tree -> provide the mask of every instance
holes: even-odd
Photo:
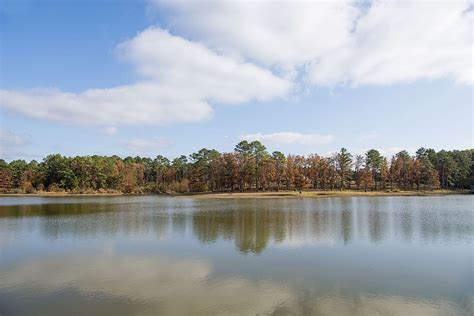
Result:
[[[346,182],[349,179],[352,165],[352,155],[345,148],[341,148],[340,152],[336,155],[337,170],[340,178],[341,184],[340,188],[343,189],[346,187]]]
[[[23,160],[14,160],[9,164],[9,168],[11,172],[11,177],[12,185],[15,187],[21,188],[23,185],[24,180],[25,182],[24,175],[25,171],[27,170],[28,164]]]
[[[251,186],[252,181],[255,169],[253,165],[252,148],[248,141],[244,140],[237,144],[234,150],[238,157],[239,169],[239,175],[240,191],[245,190],[247,185]]]
[[[296,189],[300,191],[306,188],[307,186],[307,178],[306,173],[307,175],[306,169],[307,171],[306,164],[306,159],[302,156],[298,155],[294,157],[294,166],[293,173],[294,171],[293,177],[294,185],[295,189]]]
[[[361,171],[361,184],[366,192],[369,190],[367,189],[371,189],[373,188],[375,184],[372,170],[367,166],[365,166]]]
[[[168,183],[167,178],[168,170],[170,166],[170,162],[169,159],[161,155],[158,155],[153,161],[151,167],[153,175],[154,175],[155,189],[156,192],[162,192],[166,191],[166,187]]]
[[[452,177],[454,187],[459,189],[463,188],[467,188],[470,186],[469,177],[470,177],[471,165],[472,164],[470,152],[467,150],[462,151],[454,150],[450,154],[455,164]]]
[[[217,160],[220,156],[219,152],[213,149],[211,150],[204,148],[195,153],[190,155],[191,163],[191,168],[190,183],[192,191],[214,191],[216,187],[217,175]]]
[[[381,169],[383,162],[383,158],[377,150],[373,149],[370,149],[366,154],[366,160],[365,164],[370,170],[372,174],[372,178],[375,185],[375,190],[379,189],[378,188],[377,184],[381,179]]]
[[[380,178],[382,189],[385,189],[388,182],[390,178],[389,173],[389,169],[388,162],[386,157],[383,157],[382,160],[380,168]]]
[[[440,180],[442,188],[446,188],[452,185],[453,183],[452,175],[454,172],[455,167],[455,163],[451,156],[447,151],[443,150],[442,150],[438,153],[437,158],[437,162],[436,167],[440,176]]]
[[[238,183],[239,175],[239,169],[238,160],[236,154],[232,153],[224,153],[222,156],[222,176],[223,178],[221,182],[224,188],[229,190],[233,192],[235,187]]]
[[[258,141],[252,141],[254,142],[250,143],[251,153],[253,159],[255,171],[254,170],[255,186],[256,190],[259,190],[259,184],[260,179],[262,176],[261,172],[262,166],[266,161],[269,157],[267,150],[266,152],[266,147]]]
[[[398,186],[404,189],[408,189],[412,187],[414,182],[413,180],[414,170],[414,164],[412,158],[407,151],[403,150],[396,154],[393,160],[393,164],[391,172],[393,173],[393,177]]]
[[[172,165],[175,169],[176,170],[175,175],[175,180],[178,181],[182,181],[186,176],[187,178],[188,168],[188,161],[186,157],[187,156],[181,155],[180,157],[176,158],[172,161]]]
[[[368,190],[385,188],[410,190],[435,189],[440,187],[454,189],[468,189],[474,181],[474,149],[465,150],[439,151],[423,148],[418,149],[415,156],[411,156],[407,151],[401,151],[392,157],[389,165],[387,159],[374,149],[369,150],[364,157],[359,155],[353,159],[350,153],[344,148],[330,157],[325,157],[314,154],[308,156],[292,155],[285,156],[282,152],[276,151],[269,155],[264,145],[258,141],[249,142],[244,140],[237,144],[233,152],[220,154],[217,150],[204,148],[190,155],[189,159],[182,155],[171,160],[161,155],[153,159],[145,157],[93,156],[64,157],[59,154],[46,156],[40,163],[35,161],[15,160],[8,163],[0,158],[0,192],[26,193],[46,189],[50,191],[66,191],[80,193],[91,191],[110,190],[131,193],[154,192],[161,193],[168,192],[247,190],[279,190],[284,188],[302,190],[307,188],[327,190],[350,188],[353,181],[358,189]]]
[[[364,166],[364,157],[361,155],[357,155],[355,159],[354,168],[354,179],[356,183],[357,189],[360,189],[360,186],[362,182],[362,173]]]
[[[283,153],[282,153],[278,151],[274,151],[272,154],[272,159],[274,163],[274,171],[275,173],[273,178],[275,183],[276,183],[276,189],[279,191],[282,187],[282,183],[286,176],[286,158]]]
[[[0,192],[3,193],[8,193],[11,191],[12,185],[12,174],[7,165],[5,168],[4,166],[0,166]]]

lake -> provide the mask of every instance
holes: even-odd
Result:
[[[422,197],[351,197],[301,198],[221,199],[149,196],[131,197],[0,197],[0,315],[435,315],[474,315],[474,196],[469,195]]]

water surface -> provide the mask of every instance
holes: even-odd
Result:
[[[474,267],[473,262],[474,228],[473,195],[430,197],[384,197],[217,199],[169,198],[154,196],[138,197],[0,197],[0,315],[288,315],[472,315],[474,308]]]

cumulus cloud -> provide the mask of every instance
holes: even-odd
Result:
[[[410,82],[420,79],[450,78],[459,83],[473,83],[472,56],[473,52],[472,11],[467,11],[470,1],[434,2],[412,1],[374,1],[366,14],[358,20],[357,27],[347,42],[329,54],[311,62],[308,74],[311,83],[322,85],[328,85],[344,82],[348,82],[355,85],[381,85],[403,82]]]
[[[149,139],[134,139],[126,141],[123,144],[125,148],[129,151],[134,154],[145,154],[155,152],[160,149],[168,148],[173,145],[173,142],[167,139],[163,138],[151,138]]]
[[[56,89],[35,89],[23,91],[14,91],[4,90],[0,91],[3,107],[31,117],[76,124],[93,124],[109,126],[123,124],[160,124],[172,122],[189,122],[209,118],[212,114],[212,108],[206,102],[186,99],[186,97],[177,95],[173,88],[162,86],[152,82],[145,82],[132,85],[105,89],[93,89],[80,93],[73,93],[63,92]]]
[[[252,134],[246,134],[241,136],[241,139],[252,140],[258,140],[264,143],[279,144],[289,144],[312,145],[320,145],[329,143],[334,140],[334,136],[329,134],[325,135],[321,134],[305,134],[293,132],[275,132],[277,133],[265,134],[260,133]]]
[[[266,100],[287,95],[290,88],[290,82],[274,75],[269,70],[216,53],[202,45],[170,34],[160,28],[150,28],[118,46],[118,51],[120,56],[134,65],[142,80],[134,84],[105,89],[91,89],[78,93],[63,92],[57,89],[0,90],[0,104],[7,109],[32,117],[75,124],[93,124],[111,127],[123,124],[131,125],[138,124],[156,125],[179,122],[191,122],[209,119],[213,113],[211,102],[233,104],[254,100]]]
[[[335,49],[348,40],[349,35],[348,31],[352,26],[352,22],[358,13],[351,1],[283,2],[261,1],[257,2],[243,1],[218,1],[202,2],[155,0],[150,0],[151,4],[172,11],[169,23],[176,30],[187,33],[217,50],[243,56],[268,66],[278,65],[284,68],[292,67],[296,64],[302,64],[324,53]]]
[[[117,46],[117,55],[135,68],[140,80],[132,84],[107,88],[93,88],[77,93],[41,88],[26,90],[0,90],[0,107],[31,117],[72,124],[94,125],[111,128],[121,125],[155,125],[201,121],[212,118],[214,106],[218,104],[238,104],[254,100],[263,101],[284,97],[293,91],[300,91],[299,86],[331,86],[340,84],[361,85],[381,85],[447,78],[461,84],[474,83],[472,57],[474,39],[472,29],[473,11],[470,0],[448,1],[357,1],[353,0],[292,2],[276,3],[272,1],[253,2],[231,1],[192,2],[187,1],[149,0],[151,6],[162,11],[160,23],[172,32],[153,26]]]
[[[168,22],[173,28],[204,42],[214,49],[250,59],[262,65],[274,67],[292,72],[298,70],[309,83],[322,86],[348,83],[354,85],[377,85],[412,81],[422,79],[450,78],[460,83],[473,83],[472,67],[473,35],[472,29],[473,13],[470,0],[450,1],[390,1],[386,0],[363,2],[349,0],[275,3],[270,1],[254,2],[221,1],[204,3],[161,0],[150,0],[152,6],[171,11],[172,15]]]
[[[229,104],[245,102],[252,99],[259,100],[267,100],[277,97],[285,96],[290,88],[290,82],[275,76],[268,70],[246,62],[237,61],[229,57],[217,54],[198,42],[192,42],[178,36],[174,36],[159,28],[151,28],[144,31],[131,40],[121,44],[118,49],[120,56],[134,64],[139,74],[146,78],[168,86],[183,88],[176,93],[187,95],[189,99],[206,100]]]

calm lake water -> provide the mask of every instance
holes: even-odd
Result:
[[[431,197],[395,197],[220,199],[167,198],[155,196],[137,197],[44,197],[0,198],[0,315],[365,315],[474,315],[474,195]]]

